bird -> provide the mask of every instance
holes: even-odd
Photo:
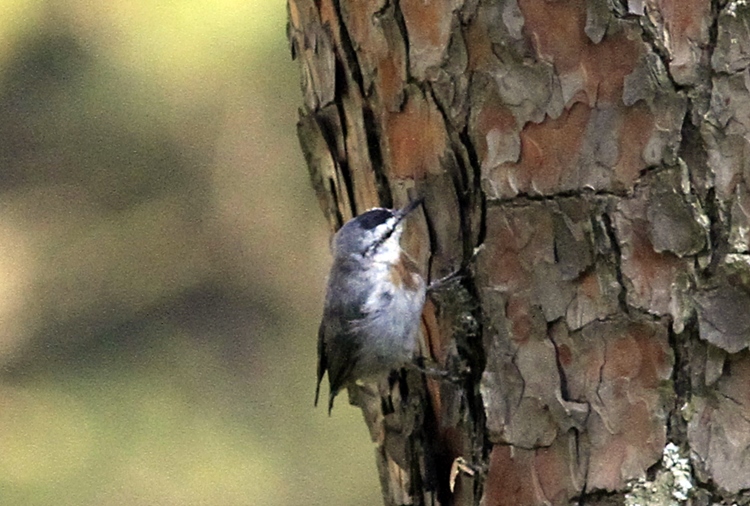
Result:
[[[330,417],[335,398],[342,388],[350,387],[356,383],[381,378],[411,362],[417,349],[421,318],[426,296],[426,285],[417,264],[399,245],[405,218],[422,203],[422,199],[414,199],[401,209],[373,208],[350,220],[339,229],[332,241],[333,261],[328,278],[322,318],[318,334],[318,358],[315,403],[317,407],[323,377],[327,372],[329,383],[328,413]]]

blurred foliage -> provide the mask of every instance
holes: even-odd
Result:
[[[290,58],[285,36],[286,10],[282,1],[264,0],[86,2],[82,0],[5,0],[0,31],[0,504],[49,505],[248,505],[379,504],[380,498],[367,432],[357,410],[341,403],[330,419],[323,409],[313,410],[316,330],[328,257],[328,232],[310,186],[295,135],[296,110],[301,101],[298,69]]]

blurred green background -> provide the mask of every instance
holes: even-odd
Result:
[[[286,6],[282,0],[148,1],[4,0],[0,25],[0,505],[250,505],[381,504],[371,443],[359,413],[341,398],[330,419],[323,408],[313,409],[316,331],[328,262],[328,230],[310,186],[295,134],[297,107],[302,104],[297,63],[291,61],[285,34]]]

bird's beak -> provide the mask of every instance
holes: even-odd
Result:
[[[424,199],[422,196],[418,198],[411,201],[403,208],[398,212],[398,223],[402,220],[410,213],[423,203]]]

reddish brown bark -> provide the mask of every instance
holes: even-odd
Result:
[[[290,0],[290,40],[302,69],[304,98],[299,131],[316,190],[333,226],[373,205],[403,205],[411,194],[425,195],[424,215],[411,228],[404,242],[434,279],[464,264],[469,272],[460,282],[432,295],[423,319],[428,352],[442,367],[464,374],[454,383],[407,374],[396,397],[404,408],[383,417],[374,406],[363,407],[380,449],[378,457],[386,504],[469,504],[498,505],[678,503],[666,482],[679,471],[662,455],[671,442],[686,459],[693,505],[749,500],[750,399],[748,395],[750,330],[750,91],[750,7],[741,2],[639,0],[521,0],[385,1]],[[450,490],[450,469],[460,469],[454,491]]]

